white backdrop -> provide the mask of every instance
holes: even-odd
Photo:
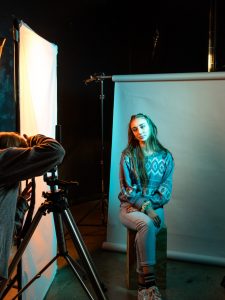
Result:
[[[44,134],[48,136],[55,137],[55,126],[57,122],[57,53],[58,49],[56,45],[49,42],[42,38],[29,28],[25,23],[21,22],[20,28],[19,59],[20,113],[20,124],[21,134],[34,135],[38,133]],[[56,254],[56,240],[53,222],[52,214],[46,214],[41,220],[27,248],[22,260],[23,264],[23,269],[22,280],[24,285],[46,265]],[[41,278],[35,281],[22,295],[23,299],[31,300],[39,300],[43,299],[53,279],[56,272],[56,262],[42,274]],[[36,178],[36,203],[34,214],[41,204],[45,200],[42,196],[42,191],[49,190],[41,175],[41,177]]]
[[[131,115],[141,112],[149,115],[158,127],[159,139],[173,154],[175,161],[174,184],[172,199],[165,207],[166,221],[168,228],[168,257],[173,258],[221,265],[225,265],[225,220],[224,216],[225,202],[225,73],[202,73],[112,76],[115,83],[112,144],[111,162],[107,240],[103,245],[104,249],[126,251],[126,231],[118,219],[119,207],[118,195],[119,191],[119,163],[121,152],[127,144],[127,127]]]

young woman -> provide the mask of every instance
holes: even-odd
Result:
[[[154,267],[156,260],[155,245],[156,247],[156,235],[162,227],[164,223],[164,205],[167,204],[171,197],[172,187],[172,179],[174,167],[174,161],[171,153],[157,140],[157,129],[155,125],[149,117],[141,113],[131,116],[128,129],[128,144],[121,156],[120,167],[120,182],[121,190],[118,197],[121,203],[120,214],[120,219],[123,225],[133,230],[137,230],[136,239],[137,269],[138,279],[138,300],[160,300],[161,296],[156,283]]]
[[[15,224],[15,216],[18,194],[19,182],[31,178],[42,175],[57,165],[61,163],[65,155],[65,151],[61,145],[55,140],[40,134],[30,137],[25,138],[14,132],[0,132],[0,293],[8,277],[8,263],[13,237],[13,232]]]

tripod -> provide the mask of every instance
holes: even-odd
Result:
[[[88,251],[76,224],[70,211],[68,205],[67,196],[66,198],[67,190],[66,188],[69,183],[58,180],[55,174],[56,170],[55,168],[52,172],[52,176],[48,177],[46,174],[43,179],[49,184],[51,192],[43,192],[43,196],[46,200],[41,205],[38,209],[32,221],[30,226],[25,235],[9,267],[8,274],[9,280],[4,283],[0,287],[0,299],[4,299],[10,289],[16,280],[16,276],[12,279],[10,279],[16,267],[20,262],[23,254],[34,232],[42,217],[49,213],[53,213],[53,216],[56,232],[58,251],[57,255],[30,280],[17,294],[12,300],[16,299],[20,295],[37,279],[41,276],[44,271],[59,257],[64,257],[81,284],[89,299],[95,300],[85,283],[80,273],[87,274],[89,278],[98,300],[108,300],[104,293],[106,289],[100,280]],[[66,227],[72,239],[74,246],[78,253],[84,266],[85,270],[77,263],[73,259],[68,253],[64,235],[63,224]],[[60,189],[56,189],[56,185],[62,188]],[[73,182],[71,183],[78,184],[77,182]]]
[[[101,103],[101,157],[100,161],[101,171],[101,196],[100,200],[101,220],[103,225],[105,225],[107,221],[107,210],[108,202],[107,197],[105,192],[104,167],[105,166],[104,161],[104,101],[105,97],[104,92],[104,80],[106,79],[110,79],[113,77],[111,76],[107,76],[103,73],[100,75],[91,75],[89,79],[85,80],[84,79],[85,86],[86,85],[94,81],[96,82],[100,82],[100,96],[99,96]],[[83,225],[85,224],[80,224],[93,210],[93,208],[85,214],[78,222],[78,224]],[[98,203],[97,203],[96,207],[100,204]]]

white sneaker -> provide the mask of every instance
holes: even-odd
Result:
[[[148,295],[148,290],[146,289],[141,289],[143,290],[138,290],[138,300],[149,300],[150,299]]]
[[[147,289],[138,290],[138,300],[162,300],[161,295],[159,291],[157,286],[153,286]]]
[[[147,289],[148,297],[150,297],[146,299],[151,300],[162,300],[162,297],[157,286],[153,286]]]

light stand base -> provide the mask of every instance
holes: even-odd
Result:
[[[108,199],[106,197],[102,198],[92,207],[76,222],[78,226],[106,226],[107,224],[107,216],[108,210],[107,212],[108,206]],[[100,223],[98,224],[87,223],[83,223],[84,220],[94,212],[92,211],[96,211],[98,209],[100,212]]]

